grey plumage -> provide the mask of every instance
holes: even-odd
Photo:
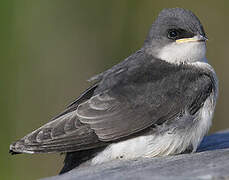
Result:
[[[212,96],[211,112],[214,109],[217,92],[217,81],[213,70],[187,62],[173,63],[160,58],[159,50],[166,45],[174,43],[178,39],[187,38],[191,38],[197,35],[205,38],[205,34],[201,24],[197,17],[190,11],[178,8],[166,9],[161,12],[153,25],[146,39],[142,48],[119,64],[104,72],[89,79],[96,82],[71,104],[67,108],[65,111],[40,128],[36,130],[10,146],[11,153],[38,153],[61,152],[67,152],[63,173],[93,158],[111,144],[125,141],[141,135],[153,135],[162,134],[174,131],[181,133],[185,129],[191,129],[197,125],[197,121],[201,121],[201,111],[207,99]],[[178,153],[187,149],[191,146],[197,146],[191,138],[186,144],[178,147],[171,150],[171,154]],[[174,28],[178,34],[177,38],[169,37],[166,35]],[[208,128],[207,124],[203,132],[200,132],[197,137],[199,141]],[[191,58],[190,62],[202,61],[202,59],[195,59]]]

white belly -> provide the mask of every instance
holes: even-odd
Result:
[[[149,157],[162,156],[183,153],[191,144],[193,148],[193,152],[195,152],[199,144],[203,137],[207,132],[211,124],[211,120],[212,118],[215,105],[215,100],[212,94],[205,102],[203,107],[199,111],[198,116],[193,118],[193,124],[185,129],[186,130],[182,129],[182,131],[171,129],[173,130],[162,133],[136,137],[131,139],[109,145],[108,147],[91,160],[91,164],[93,165],[117,159],[133,159],[141,157]]]

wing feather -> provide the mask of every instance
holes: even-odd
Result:
[[[88,89],[78,98],[68,106],[66,110],[56,117],[50,122],[9,146],[12,153],[19,152],[32,153],[55,152],[68,152],[84,150],[104,146],[122,138],[130,138],[131,135],[166,122],[181,119],[183,112],[189,112],[191,116],[194,116],[202,106],[206,99],[211,93],[213,88],[212,79],[209,75],[209,73],[203,72],[196,68],[188,67],[184,65],[173,65],[160,60],[155,59],[148,61],[144,60],[144,57],[139,58],[138,62],[133,63],[131,62],[129,67],[125,67],[125,71],[120,71],[113,73],[117,71],[107,71],[101,81]],[[125,65],[129,63],[125,62]]]
[[[59,152],[68,152],[80,150],[89,149],[93,147],[97,147],[104,146],[106,143],[99,141],[98,137],[90,127],[89,125],[81,123],[78,119],[75,110],[77,108],[78,104],[90,98],[98,85],[95,85],[88,89],[77,99],[69,106],[67,108],[64,112],[57,116],[50,122],[44,125],[26,136],[18,141],[17,141],[10,146],[10,153],[36,153]]]

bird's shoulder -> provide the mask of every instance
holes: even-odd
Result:
[[[103,72],[91,77],[88,81],[100,81],[105,78],[106,78],[120,74],[120,73],[125,71],[138,65],[141,64],[141,61],[146,60],[147,57],[145,53],[144,49],[141,49],[137,51],[129,56],[119,63],[113,66],[107,70]]]
[[[130,56],[122,62],[114,66],[108,70],[98,76],[97,82],[98,86],[94,91],[94,95],[104,92],[108,90],[118,89],[126,87],[134,87],[134,90],[137,90],[137,87],[139,87],[162,84],[166,85],[166,83],[170,86],[180,86],[185,84],[187,85],[202,76],[210,77],[209,78],[214,80],[214,71],[211,69],[203,67],[203,65],[199,66],[199,65],[184,63],[174,64],[161,59],[159,59],[154,56],[147,54],[144,50],[140,50]],[[209,64],[205,63],[208,68]]]

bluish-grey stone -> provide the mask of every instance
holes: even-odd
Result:
[[[151,159],[140,159],[128,161],[115,161],[107,163],[100,165],[83,168],[74,169],[71,171],[62,175],[48,178],[43,180],[140,180],[153,180],[151,179],[160,180],[224,180],[229,179],[229,131],[224,131],[222,132],[216,133],[205,137],[199,147],[197,153],[189,154],[184,154],[173,156],[163,157],[159,157]]]

